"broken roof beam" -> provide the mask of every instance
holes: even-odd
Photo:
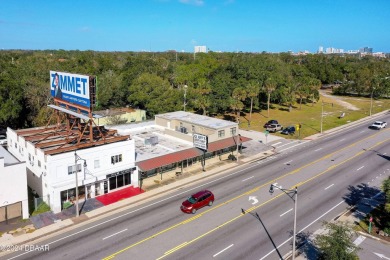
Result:
[[[49,155],[61,153],[66,152],[74,151],[79,149],[91,147],[95,146],[99,146],[105,144],[117,142],[122,141],[124,141],[130,138],[129,134],[125,136],[119,136],[108,138],[107,138],[104,140],[102,140],[94,142],[90,142],[82,143],[77,145],[73,145],[69,147],[63,147],[44,151],[45,155]]]

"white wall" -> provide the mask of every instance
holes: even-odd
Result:
[[[27,167],[27,175],[28,185],[38,193],[50,206],[54,212],[59,212],[61,208],[60,192],[66,190],[74,188],[76,184],[75,173],[68,174],[68,166],[75,166],[75,157],[74,152],[68,152],[52,155],[45,155],[41,149],[35,148],[33,144],[25,141],[25,139],[17,134],[14,130],[7,128],[7,134],[9,141],[9,151],[18,159],[27,163],[23,164]],[[87,169],[93,176],[84,173],[83,161],[79,160],[76,164],[81,164],[82,172],[78,172],[79,186],[81,186],[106,179],[106,175],[131,168],[135,167],[135,143],[133,139],[77,150],[77,155],[81,158],[86,160],[87,165]],[[138,170],[137,168],[131,176],[131,182],[134,187],[138,187]],[[122,154],[122,161],[114,164],[111,163],[111,156]],[[99,160],[99,167],[95,166],[95,160]]]
[[[24,162],[13,163],[5,165],[4,157],[0,157],[0,206],[10,205],[22,201],[22,213],[23,219],[29,218],[28,201],[27,179],[26,176],[26,166]]]

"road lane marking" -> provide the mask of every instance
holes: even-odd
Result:
[[[264,184],[254,188],[223,203],[214,206],[213,207],[198,215],[201,216],[211,211],[221,207],[246,195],[249,195],[257,191],[261,188],[265,187],[276,181],[284,178],[300,171],[316,163],[324,160],[330,157],[339,152],[347,149],[359,143],[371,138],[376,135],[372,135],[362,139],[357,142],[347,146],[341,149],[324,156],[305,165],[285,174],[274,179]],[[123,249],[116,252],[110,255],[105,258],[106,260],[111,259],[120,254],[128,250],[157,236],[167,232],[170,230],[180,226],[184,223],[180,222],[142,240],[128,246]],[[338,164],[333,167],[329,168],[318,174],[308,179],[293,186],[293,187],[300,186],[313,180],[317,178],[335,167],[347,162],[359,156],[365,152],[364,150],[359,152],[350,158]],[[248,212],[261,207],[267,203],[269,203],[284,194],[282,193],[263,203],[253,207],[246,212]],[[218,229],[239,218],[241,216],[238,216],[206,233],[201,236],[202,237],[208,234],[213,232]],[[382,143],[386,142],[390,139],[379,142],[366,150],[372,149]],[[234,173],[229,174],[228,176],[231,176],[239,172],[249,169],[253,167],[248,167]],[[190,244],[200,238],[199,237],[187,243],[186,246]],[[168,256],[168,254],[164,254],[160,259]],[[217,179],[216,179],[208,183],[212,183],[218,180]],[[199,187],[207,185],[205,183]],[[220,177],[219,179],[224,179],[224,177]],[[200,188],[198,187],[189,190]],[[170,197],[176,197],[175,195]]]
[[[252,178],[254,178],[254,176],[250,176],[252,177],[247,178],[241,181],[243,182],[248,180]]]
[[[305,142],[301,143],[299,143],[297,144],[284,149],[280,150],[280,152],[284,152],[282,151],[288,150],[295,147],[296,146],[304,144]]]
[[[108,238],[112,237],[120,233],[127,231],[129,229],[125,229],[123,230],[118,232],[104,238],[102,239],[104,240]]]
[[[274,144],[271,145],[274,146],[275,146],[282,143],[283,142],[278,142]]]
[[[231,244],[231,245],[222,250],[214,255],[212,256],[214,257],[218,256],[220,254],[233,246],[235,244]]]
[[[318,151],[322,149],[323,148],[319,148],[313,151]]]
[[[284,163],[284,164],[288,164],[294,160],[290,160],[290,161]]]
[[[344,199],[329,210],[316,219],[312,221],[312,222],[302,229],[296,234],[298,234],[302,232],[306,229],[312,225],[327,214],[343,203],[345,203]],[[285,241],[278,246],[277,247],[277,248],[272,250],[267,254],[260,259],[261,260],[263,260],[271,254],[277,249],[278,249],[291,240],[292,240],[292,237],[291,237]]]
[[[365,152],[364,150],[357,153],[353,156],[337,164],[333,167],[329,167],[323,171],[312,177],[304,181],[292,186],[292,188],[300,186],[312,181],[333,169],[333,168],[341,165],[363,154]],[[185,245],[187,246],[198,240],[203,237],[217,230],[222,227],[227,225],[233,222],[245,214],[241,214],[233,219],[231,219],[224,223],[192,240]],[[246,210],[246,212],[251,212],[265,205],[266,204],[270,203],[283,195],[282,192],[271,199],[251,208]],[[318,218],[312,222],[302,230],[297,233],[301,232],[314,223],[320,218],[325,215],[345,201],[343,200],[338,204]],[[314,164],[314,162],[320,161],[320,159],[312,162],[291,172],[283,176],[291,175],[294,173],[298,172],[309,165]],[[388,141],[389,139],[382,141],[377,143],[367,149],[368,150],[372,149],[377,146],[383,143]],[[117,252],[105,258],[106,260],[114,258],[120,252]],[[164,255],[157,259],[158,260],[166,257],[170,254],[175,252],[170,250],[169,254],[165,253]],[[277,247],[278,248],[282,246],[293,238],[291,236],[290,238]],[[322,158],[328,158],[330,157],[335,153],[332,153]],[[266,184],[258,187],[263,187],[273,182],[271,181]],[[283,177],[279,177],[272,181],[274,181],[281,179]],[[244,194],[249,194],[253,192],[249,191]],[[270,252],[267,256],[272,253],[275,249]],[[344,148],[339,150],[345,150],[345,146]],[[354,146],[355,144],[349,145]],[[123,249],[124,251],[128,249]],[[263,260],[266,256],[262,258]]]
[[[361,167],[356,170],[358,171],[365,167],[366,166],[361,166]]]
[[[335,185],[333,184],[331,184],[331,185],[325,188],[324,190],[326,190]]]
[[[340,140],[340,142],[345,140],[345,138],[344,138]]]
[[[291,209],[280,215],[280,217],[281,217],[293,210],[293,208],[291,208]]]

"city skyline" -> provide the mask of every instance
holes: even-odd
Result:
[[[42,50],[52,49],[108,51],[150,51],[154,52],[171,50],[189,52],[194,52],[194,46],[205,46],[211,51],[234,52],[238,51],[247,52],[295,52],[308,51],[315,54],[320,46],[340,48],[346,50],[358,50],[365,47],[372,47],[374,52],[390,53],[390,36],[386,30],[390,24],[390,1],[381,0],[369,1],[363,0],[343,1],[336,4],[332,1],[314,1],[308,0],[290,1],[286,0],[274,1],[270,0],[256,1],[221,0],[160,0],[128,1],[120,0],[108,3],[101,1],[80,1],[55,2],[18,0],[12,1],[0,0],[2,7],[0,11],[0,49],[13,49]]]

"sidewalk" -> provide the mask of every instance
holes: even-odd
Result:
[[[383,194],[381,193],[369,199],[365,198],[360,201],[353,207],[334,219],[332,222],[338,223],[350,226],[352,227],[358,224],[374,209],[385,202]],[[322,228],[317,230],[312,234],[304,241],[302,245],[298,245],[296,260],[317,259],[318,251],[314,243],[316,236],[319,235],[326,234],[328,231]],[[354,239],[354,243],[357,247],[363,241],[362,237],[370,237],[376,240],[380,240],[384,242],[389,243],[388,242],[379,238],[364,232],[356,231],[357,236],[355,240]],[[291,259],[291,251],[285,259]]]
[[[263,159],[274,154],[271,148],[256,140],[252,140],[248,146],[248,150],[244,149],[240,155],[238,161],[232,161],[227,159],[229,154],[222,155],[221,158],[217,157],[206,160],[205,171],[203,171],[200,162],[188,168],[184,168],[182,174],[178,169],[148,178],[143,181],[142,188],[145,192],[139,194],[135,196],[104,206],[98,203],[91,211],[83,211],[79,218],[74,217],[75,213],[74,207],[69,208],[66,214],[62,212],[60,213],[62,217],[57,216],[53,218],[54,213],[49,212],[43,217],[48,220],[49,226],[42,222],[41,228],[36,229],[30,225],[19,229],[15,232],[5,233],[0,239],[0,245],[14,245],[30,243],[36,243],[40,241],[56,235],[58,231],[64,232],[72,230],[82,225],[84,225],[120,212],[139,205],[151,200],[162,194],[166,195],[175,191],[180,187],[190,186],[207,178],[214,176],[222,175],[228,170],[239,167],[249,162]],[[86,201],[89,205],[94,204],[95,199],[90,199]],[[6,252],[0,252],[0,256],[6,255]]]
[[[250,162],[263,159],[274,154],[275,150],[273,147],[265,144],[268,137],[268,145],[281,137],[270,135],[266,138],[262,132],[240,130],[244,136],[248,135],[253,140],[243,144],[248,148],[243,150],[238,162],[236,161],[227,160],[228,154],[226,154],[221,157],[212,158],[206,161],[205,171],[202,171],[202,167],[199,162],[191,167],[183,169],[183,173],[178,169],[148,178],[143,181],[142,188],[145,192],[135,196],[104,206],[100,203],[94,203],[93,199],[87,200],[91,206],[86,207],[87,210],[83,211],[79,218],[73,217],[75,213],[73,206],[66,214],[62,213],[63,217],[53,220],[51,225],[42,225],[42,228],[36,229],[30,225],[19,229],[11,234],[5,233],[0,239],[0,245],[14,245],[30,243],[35,243],[53,236],[57,235],[59,231],[64,232],[72,230],[84,225],[120,212],[137,206],[154,199],[159,195],[172,193],[180,187],[184,187],[192,185],[205,179],[214,176],[222,175],[228,170],[239,167]],[[375,117],[371,117],[352,122],[344,126],[326,131],[322,134],[317,134],[304,139],[309,140],[313,140],[338,131],[342,128],[351,127],[359,122],[373,121]],[[0,252],[0,257],[6,254],[6,252]],[[379,113],[384,114],[385,112]]]

